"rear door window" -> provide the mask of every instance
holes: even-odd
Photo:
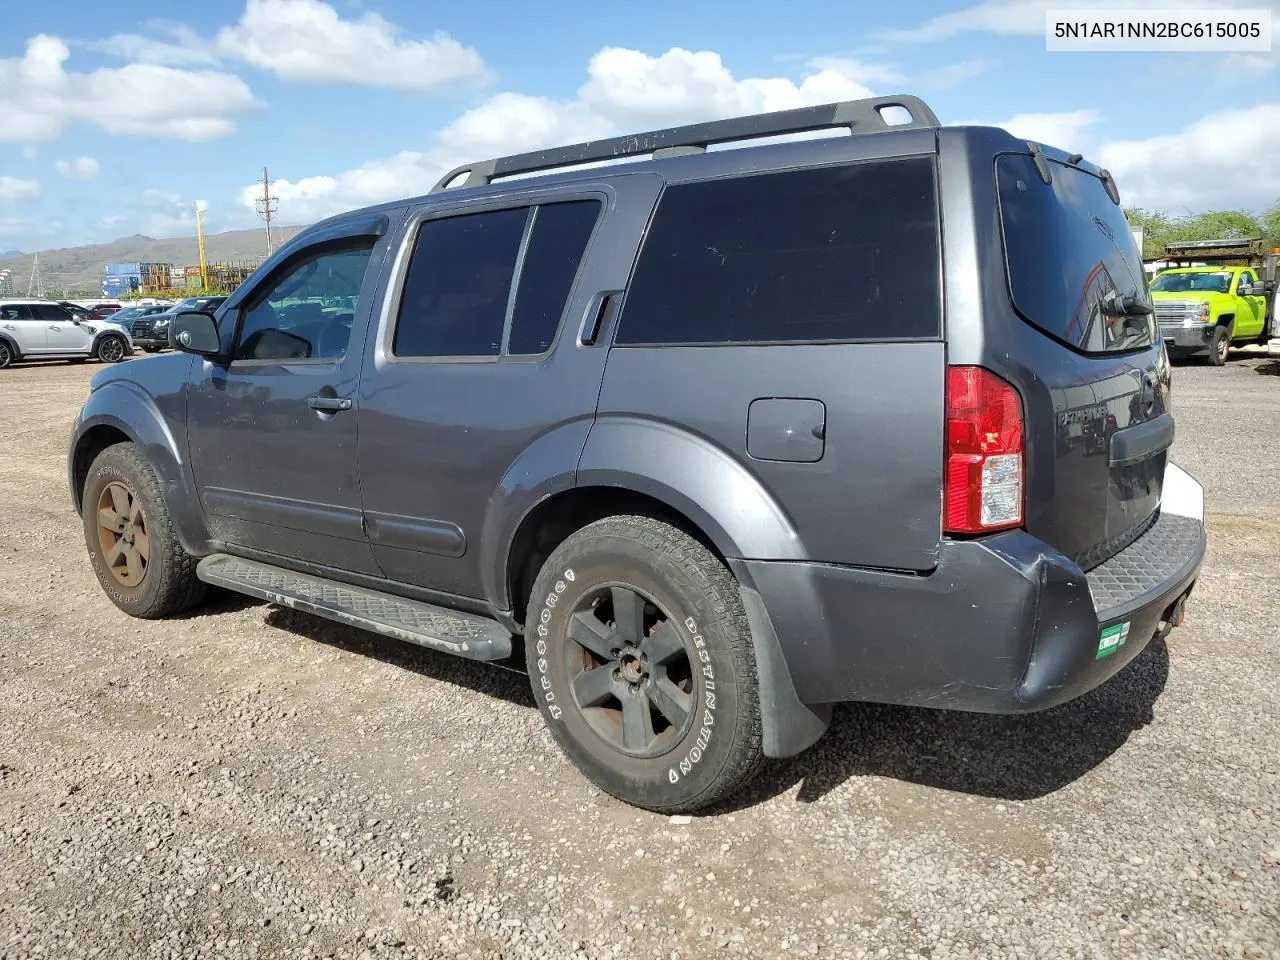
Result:
[[[941,333],[938,222],[934,165],[929,157],[914,157],[672,185],[664,192],[632,279],[615,343],[619,345],[797,343],[936,338]]]
[[[1077,167],[1050,160],[1051,184],[1044,183],[1029,155],[1011,154],[997,158],[996,173],[1009,285],[1014,307],[1023,318],[1053,337],[1084,353],[1106,353],[1147,347],[1155,341],[1155,323],[1152,315],[1116,316],[1116,309],[1107,305],[1118,297],[1132,296],[1149,305],[1150,298],[1139,250],[1121,208],[1113,202],[1100,178]]]

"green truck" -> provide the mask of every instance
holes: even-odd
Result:
[[[1258,344],[1267,345],[1273,337],[1280,338],[1280,329],[1276,329],[1277,254],[1266,252],[1261,237],[1224,240],[1169,243],[1150,286],[1158,326],[1170,356],[1207,355],[1210,365],[1223,366],[1232,345]]]

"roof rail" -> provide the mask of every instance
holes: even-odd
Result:
[[[652,154],[654,158],[702,153],[709,145],[843,127],[856,134],[918,128],[936,128],[940,124],[932,110],[919,98],[907,94],[835,103],[681,126],[514,155],[459,166],[442,177],[432,189],[432,193],[440,192],[463,174],[467,174],[463,187],[489,184],[495,178],[635,155]],[[903,123],[887,123],[880,111],[894,107],[905,109],[911,118]]]

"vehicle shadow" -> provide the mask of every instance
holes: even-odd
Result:
[[[1255,372],[1260,375],[1280,376],[1280,360],[1269,360],[1260,364],[1255,368]]]
[[[1031,800],[1053,793],[1097,767],[1126,742],[1130,734],[1153,721],[1154,705],[1168,681],[1169,657],[1164,639],[1156,639],[1115,677],[1087,695],[1052,710],[1028,715],[1002,716],[863,703],[837,705],[829,731],[814,747],[797,757],[767,764],[758,777],[739,794],[704,811],[708,816],[734,812],[786,793],[798,784],[797,802],[815,802],[854,777],[877,776],[958,792],[1006,800]],[[527,708],[536,707],[526,674],[490,664],[466,660],[278,606],[266,614],[266,624],[320,643]]]
[[[1004,716],[869,704],[837,705],[829,732],[813,748],[797,757],[767,766],[758,780],[730,802],[733,809],[747,807],[787,791],[799,783],[798,802],[814,802],[853,777],[878,776],[956,792],[1008,800],[1031,800],[1053,793],[1097,767],[1126,742],[1130,734],[1152,722],[1154,704],[1166,685],[1169,668],[1168,649],[1163,639],[1156,639],[1115,677],[1092,692],[1062,706],[1037,714]]]
[[[535,701],[526,675],[498,665],[470,660],[345,625],[306,613],[282,607],[273,607],[265,616],[265,623],[304,638],[360,656],[373,658],[389,665],[525,707],[535,707]]]

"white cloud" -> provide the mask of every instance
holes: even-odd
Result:
[[[100,164],[94,157],[82,156],[73,161],[59,160],[55,161],[54,167],[59,174],[65,178],[81,180],[92,180],[98,178],[100,171]]]
[[[717,53],[674,48],[657,57],[633,50],[604,48],[589,61],[586,81],[572,100],[562,100],[505,92],[494,95],[442,128],[423,151],[405,151],[338,174],[276,180],[271,189],[279,197],[281,222],[304,223],[347,209],[426,192],[444,172],[460,163],[650,128],[871,96],[866,82],[885,69],[847,61],[816,61],[799,81],[784,77],[736,79]],[[239,199],[250,210],[261,187],[245,186]]]
[[[397,27],[375,13],[369,12],[354,20],[342,19],[333,7],[319,0],[249,0],[238,24],[219,30],[215,46],[222,57],[240,60],[273,72],[283,80],[340,83],[384,87],[419,93],[435,93],[458,87],[473,87],[487,82],[491,77],[479,53],[442,32],[422,40],[404,38]]]
[[[8,176],[0,176],[0,203],[16,203],[30,201],[39,197],[41,190],[39,182],[33,180],[21,179]]]
[[[233,75],[211,71],[190,71],[150,64],[134,63],[118,68],[102,68],[89,73],[74,73],[63,68],[71,53],[62,39],[40,34],[29,40],[23,57],[0,60],[0,140],[47,140],[61,136],[73,122],[91,123],[110,132],[197,141],[216,139],[234,132],[234,117],[256,109],[260,105],[245,83]]]
[[[30,161],[34,161],[39,153],[34,146],[27,144],[22,149],[22,155],[25,160]]]
[[[1084,10],[1093,9],[1114,10],[1151,8],[1154,4],[1140,0],[1012,0],[987,0],[973,6],[932,17],[917,27],[884,31],[879,34],[880,39],[907,42],[936,41],[971,32],[979,32],[1003,35],[1044,36],[1046,16],[1048,10]],[[1231,0],[1162,0],[1156,5],[1161,9],[1202,9],[1231,8],[1241,6]]]
[[[89,48],[132,62],[171,66],[208,66],[216,64],[218,59],[210,43],[204,40],[193,30],[187,26],[160,21],[152,21],[143,25],[168,36],[171,40],[162,40],[135,34],[119,34],[88,44]]]
[[[1268,207],[1280,194],[1280,168],[1273,159],[1280,154],[1280,103],[1263,103],[1251,107],[1218,110],[1175,133],[1138,140],[1122,140],[1105,143],[1098,149],[1098,162],[1114,174],[1125,204],[1173,210],[1239,208],[1256,211]]]
[[[1084,152],[1084,148],[1091,139],[1090,130],[1103,118],[1099,111],[1092,109],[1080,109],[1075,111],[1054,113],[1029,113],[1019,114],[1004,120],[980,124],[999,127],[1020,138],[1075,152]]]

